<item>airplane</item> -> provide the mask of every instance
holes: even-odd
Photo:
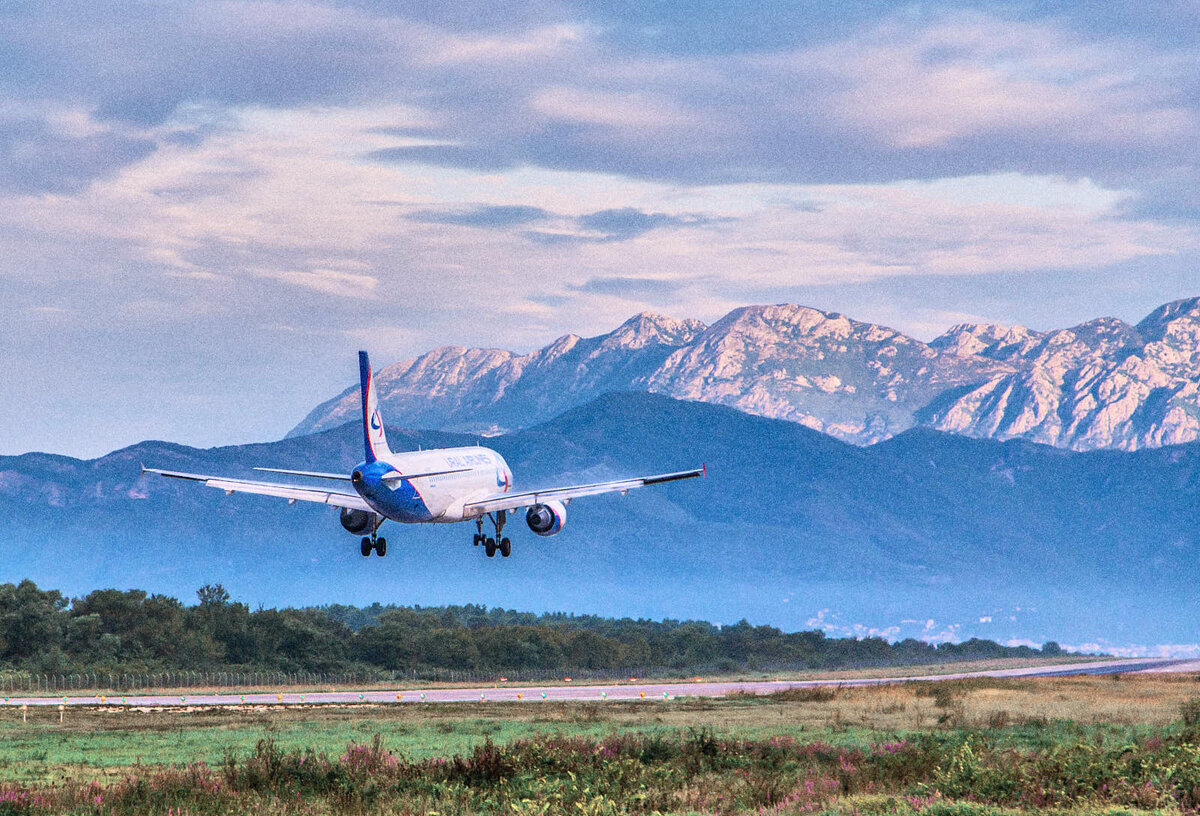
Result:
[[[576,498],[633,489],[706,475],[706,467],[597,483],[513,492],[513,473],[499,452],[480,446],[393,453],[389,448],[367,353],[359,351],[360,382],[365,459],[348,474],[259,467],[254,470],[290,476],[351,483],[354,492],[331,487],[312,487],[169,471],[142,466],[142,472],[197,482],[225,491],[227,495],[246,493],[282,497],[290,503],[310,501],[341,508],[340,523],[346,531],[359,536],[361,556],[386,556],[386,538],[377,535],[382,524],[389,520],[406,524],[475,521],[474,546],[483,546],[488,557],[511,555],[511,540],[502,534],[510,511],[526,508],[525,521],[532,532],[542,537],[560,533],[566,521],[566,505]],[[492,521],[494,536],[483,533],[484,518]]]

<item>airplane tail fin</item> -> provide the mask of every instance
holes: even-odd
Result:
[[[362,402],[365,451],[365,460],[369,463],[383,457],[388,456],[391,452],[387,442],[382,418],[377,403],[377,397],[367,351],[359,351],[360,371],[360,382]]]

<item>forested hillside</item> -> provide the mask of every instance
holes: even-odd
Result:
[[[540,615],[479,606],[411,607],[384,606],[259,609],[234,601],[221,585],[207,585],[198,591],[198,603],[187,607],[179,599],[132,590],[101,589],[71,601],[56,591],[27,582],[0,585],[0,667],[9,670],[41,672],[216,671],[252,670],[322,672],[377,670],[425,673],[441,669],[476,671],[547,670],[747,670],[773,668],[828,668],[906,664],[1039,654],[1028,647],[1012,648],[981,640],[933,645],[911,639],[892,644],[880,638],[832,639],[820,631],[786,633],[772,626],[753,626],[745,621],[722,627],[699,621],[613,619],[556,613]]]

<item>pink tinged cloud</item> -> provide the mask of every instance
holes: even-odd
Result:
[[[845,128],[860,129],[885,146],[900,149],[939,148],[980,134],[1007,135],[1020,140],[1041,139],[1078,144],[1135,143],[1182,138],[1197,126],[1194,114],[1170,100],[1170,82],[1165,89],[1131,67],[1145,64],[1138,56],[1115,45],[1107,49],[1083,41],[1048,24],[1007,22],[972,14],[924,29],[890,23],[851,40],[771,60],[780,68],[827,85],[826,93],[816,93],[816,107],[822,107]]]

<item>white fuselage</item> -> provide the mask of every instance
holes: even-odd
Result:
[[[373,462],[360,464],[355,470],[352,483],[356,491],[377,513],[388,519],[405,523],[436,522],[458,522],[479,514],[464,512],[464,504],[489,496],[508,492],[512,485],[512,472],[501,455],[492,449],[476,446],[401,453],[389,453]],[[438,473],[407,480],[401,476],[421,473]]]

